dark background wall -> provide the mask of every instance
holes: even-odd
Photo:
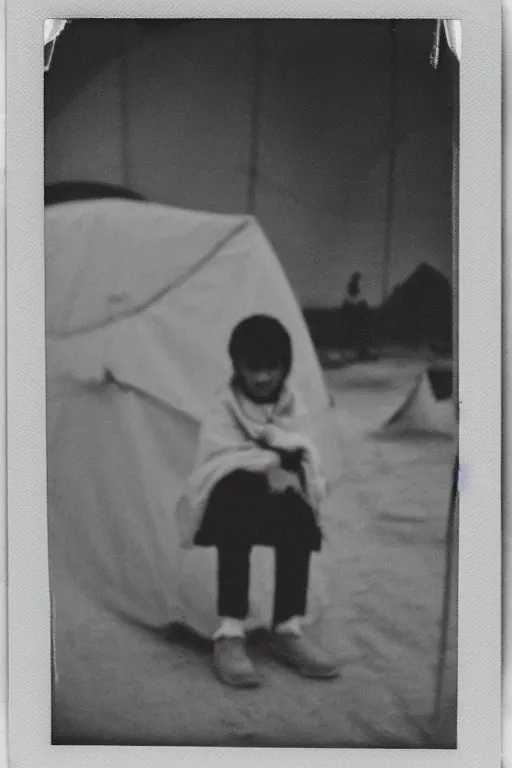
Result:
[[[391,34],[388,20],[309,21],[195,21],[155,25],[128,21],[89,20],[73,22],[57,44],[45,92],[46,183],[83,179],[124,184],[153,200],[178,206],[224,212],[252,211],[260,218],[304,307],[328,307],[340,305],[350,273],[357,269],[363,274],[363,293],[370,303],[381,302],[388,172]],[[403,20],[397,23],[396,193],[391,242],[390,288],[402,281],[423,261],[452,279],[451,196],[453,69],[442,59],[437,71],[428,62],[436,22]],[[256,180],[252,184],[251,162],[256,159]]]

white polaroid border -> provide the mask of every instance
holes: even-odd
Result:
[[[503,708],[502,727],[503,733],[502,754],[503,768],[512,768],[512,614],[511,610],[512,580],[512,536],[510,510],[507,505],[510,499],[510,476],[511,458],[505,454],[504,459],[505,478],[504,497],[504,522],[503,531],[505,558],[504,566],[503,603],[505,610],[504,623],[503,686]],[[503,0],[504,60],[503,104],[504,110],[503,120],[505,125],[503,154],[504,178],[504,188],[509,190],[512,176],[512,0]],[[512,358],[505,345],[504,356],[504,381],[505,387],[504,398],[504,434],[505,450],[512,445],[512,426],[509,419],[511,403],[510,384],[512,380]],[[504,220],[504,232],[506,255],[504,262],[504,288],[512,286],[512,261],[509,251],[512,239],[512,219],[510,210],[507,210],[505,197]],[[504,304],[504,333],[509,335],[505,339],[510,338],[510,308]],[[506,467],[510,468],[507,479]]]
[[[223,0],[217,3],[193,0],[7,0],[7,324],[9,649],[9,727],[10,761],[21,768],[85,766],[102,768],[177,765],[261,766],[261,762],[292,760],[295,767],[309,764],[393,767],[491,768],[500,764],[501,666],[501,196],[501,10],[499,0],[353,0],[316,0],[310,4],[291,0]],[[197,18],[285,17],[320,18],[450,18],[462,21],[459,307],[460,462],[466,477],[460,500],[459,697],[458,706],[458,746],[457,750],[296,749],[52,746],[50,738],[50,611],[48,581],[46,503],[44,287],[43,256],[43,26],[45,18],[166,17]]]

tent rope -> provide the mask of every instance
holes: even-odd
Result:
[[[261,64],[262,38],[261,21],[257,19],[253,22],[252,29],[253,80],[252,113],[250,123],[249,150],[248,184],[247,193],[247,213],[254,214],[256,206],[256,186],[258,178],[259,163],[260,122],[261,100]]]
[[[390,268],[393,232],[393,223],[395,210],[396,184],[396,162],[397,146],[396,135],[398,88],[398,72],[397,27],[396,20],[392,19],[390,23],[390,66],[388,144],[387,150],[388,154],[388,171],[384,239],[382,277],[382,302],[387,300],[389,292]]]

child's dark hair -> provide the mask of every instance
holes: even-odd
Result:
[[[229,345],[229,354],[235,369],[244,366],[255,370],[283,365],[285,377],[289,375],[292,367],[292,344],[290,335],[280,321],[273,317],[265,315],[252,315],[239,323],[232,333]]]

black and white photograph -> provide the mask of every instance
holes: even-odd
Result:
[[[52,744],[57,745],[300,747],[451,749],[457,748],[457,660],[458,488],[465,480],[458,468],[457,280],[459,173],[459,64],[463,27],[452,19],[54,19],[45,24],[44,125],[44,186],[47,502],[52,645]]]

